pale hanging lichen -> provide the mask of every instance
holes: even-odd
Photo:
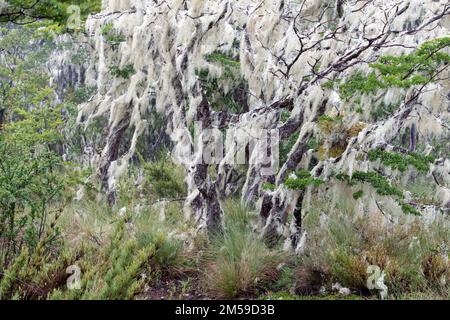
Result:
[[[282,140],[298,135],[280,170],[269,177],[263,174],[261,165],[249,164],[242,194],[245,203],[255,203],[258,198],[267,196],[266,207],[267,223],[279,224],[276,228],[266,226],[266,230],[278,230],[296,207],[288,204],[304,197],[288,193],[281,187],[290,173],[303,164],[306,156],[311,160],[310,141],[319,135],[319,117],[333,113],[343,118],[343,129],[354,133],[324,138],[323,145],[328,147],[328,157],[319,160],[311,169],[312,176],[319,176],[328,181],[333,172],[345,172],[350,175],[358,171],[366,171],[371,167],[370,160],[360,154],[376,148],[388,149],[401,132],[414,127],[414,134],[410,134],[411,144],[415,144],[414,135],[421,133],[425,142],[432,136],[448,136],[448,115],[446,95],[450,88],[444,74],[430,74],[430,78],[407,78],[395,83],[390,77],[377,84],[374,77],[396,59],[390,57],[412,55],[421,43],[448,36],[448,17],[450,6],[447,0],[429,2],[377,0],[363,6],[359,1],[346,1],[337,5],[335,1],[278,1],[146,0],[113,1],[103,2],[103,12],[89,18],[87,26],[97,57],[88,69],[89,82],[94,83],[99,91],[90,101],[80,106],[79,120],[87,126],[97,117],[109,116],[109,133],[99,165],[104,183],[109,192],[114,192],[117,179],[124,171],[136,148],[138,139],[149,122],[145,118],[148,110],[156,110],[167,117],[167,132],[172,139],[174,160],[185,167],[189,192],[186,211],[189,216],[193,211],[200,224],[212,223],[210,210],[219,215],[218,194],[230,169],[229,162],[246,141],[234,141],[236,148],[227,148],[214,180],[201,163],[202,156],[199,152],[211,142],[206,132],[199,132],[197,149],[189,131],[196,120],[208,123],[203,129],[278,130]],[[234,113],[229,110],[215,111],[207,97],[198,70],[207,70],[207,79],[221,79],[230,70],[211,55],[231,53],[235,54],[240,80],[249,85],[241,100],[249,109]],[[439,174],[440,194],[445,194],[450,182],[448,171],[442,169],[448,161],[433,163],[431,172]],[[374,104],[397,105],[379,121],[367,118]],[[126,154],[118,154],[123,132],[134,130]],[[101,33],[111,28],[121,38],[112,45]],[[264,192],[260,187],[266,182],[275,183],[279,190]],[[220,85],[224,93],[229,93],[235,83],[227,80]],[[255,159],[265,146],[259,145],[248,158]],[[288,111],[287,121],[279,121],[281,110]],[[339,89],[338,82],[354,84]],[[374,80],[363,86],[359,86],[363,80]],[[360,121],[364,121],[358,130],[352,130]]]

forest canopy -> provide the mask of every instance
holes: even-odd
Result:
[[[77,6],[82,17],[86,17],[90,13],[99,12],[101,9],[101,0],[2,0],[0,3],[0,23],[12,22],[16,24],[27,24],[40,21],[44,19],[50,20],[59,23],[64,24],[72,13],[67,9],[71,6]]]

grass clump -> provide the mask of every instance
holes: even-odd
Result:
[[[227,298],[235,298],[254,294],[268,283],[274,281],[278,275],[277,267],[283,260],[283,254],[276,250],[271,250],[267,248],[262,240],[250,228],[248,222],[251,218],[249,211],[245,208],[235,203],[228,203],[225,207],[225,229],[223,234],[218,236],[213,240],[205,255],[205,262],[204,283],[208,291],[216,297]]]
[[[184,169],[174,163],[166,157],[157,162],[147,162],[143,164],[143,172],[145,177],[144,188],[157,198],[174,199],[184,198],[187,194],[187,186],[185,182],[185,174]]]

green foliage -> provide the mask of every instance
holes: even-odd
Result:
[[[288,158],[288,156],[292,149],[295,145],[298,139],[300,133],[298,132],[297,132],[285,140],[282,140],[279,146],[279,151],[280,163],[282,164],[286,162]]]
[[[4,122],[9,122],[16,119],[14,113],[19,110],[28,111],[32,108],[44,106],[49,106],[54,100],[54,94],[52,89],[48,87],[49,77],[46,65],[51,52],[55,47],[53,39],[47,38],[45,32],[33,27],[12,27],[4,28],[0,27],[0,49],[2,53],[2,60],[0,64],[0,91],[2,98],[0,101],[0,110],[4,110],[5,114]]]
[[[20,141],[21,144],[29,146],[42,145],[51,145],[60,142],[62,138],[61,134],[59,130],[63,123],[61,115],[61,106],[53,107],[42,106],[42,107],[27,111],[18,108],[14,110],[15,121],[4,126],[4,134],[8,140]]]
[[[325,82],[320,86],[325,90],[330,90],[334,89],[335,86],[338,81],[333,80],[329,80]]]
[[[14,22],[29,23],[37,21],[38,19],[45,18],[51,19],[60,22],[68,18],[65,11],[65,7],[61,1],[53,0],[6,0],[7,7],[3,8],[0,17],[0,22]]]
[[[404,198],[403,191],[391,185],[388,179],[378,173],[373,171],[365,172],[359,171],[355,171],[351,177],[346,174],[341,173],[336,175],[336,179],[347,182],[348,184],[352,186],[359,182],[360,183],[368,183],[375,189],[376,193],[382,196],[390,196],[396,199],[405,214],[421,215],[419,211],[409,204],[403,203],[402,201]],[[358,192],[353,195],[356,200],[363,194]]]
[[[78,109],[76,104],[75,104],[78,98],[83,100],[85,96],[84,97],[80,96],[76,99],[72,91],[67,93],[63,111],[62,113],[63,123],[59,128],[59,132],[62,137],[62,141],[57,144],[65,146],[66,161],[70,161],[76,164],[83,154],[86,146],[86,141],[90,142],[93,145],[99,145],[102,141],[102,130],[107,124],[108,120],[104,117],[100,117],[93,119],[92,124],[86,128],[77,122]],[[86,92],[92,92],[92,88],[87,90]],[[80,91],[84,91],[81,87]]]
[[[381,83],[379,82],[375,72],[373,72],[366,76],[361,72],[357,72],[351,76],[345,83],[340,85],[339,89],[341,97],[348,99],[352,97],[357,93],[368,94],[374,94],[377,90],[381,88]]]
[[[382,103],[381,104],[374,106],[372,110],[370,112],[371,117],[376,121],[382,120],[386,119],[398,109],[400,105],[399,103],[394,103],[386,105],[387,104]]]
[[[395,87],[406,89],[416,85],[424,85],[432,82],[436,74],[440,69],[442,65],[447,65],[450,61],[450,55],[444,51],[450,46],[450,38],[446,37],[424,42],[418,49],[411,53],[398,56],[383,56],[375,63],[370,64],[370,67],[375,70],[365,76],[362,72],[357,72],[339,86],[341,96],[345,99],[349,99],[357,93],[368,94],[375,94],[377,90]]]
[[[284,123],[290,118],[291,114],[290,112],[284,109],[283,109],[280,114],[280,122],[283,123]]]
[[[224,221],[225,229],[239,228],[245,231],[253,221],[253,217],[251,213],[247,207],[243,205],[240,201],[232,198],[226,200],[222,203],[222,207],[224,211]]]
[[[207,61],[210,62],[219,64],[223,69],[224,74],[221,76],[224,78],[230,78],[234,80],[238,78],[236,74],[240,69],[240,63],[234,59],[227,55],[219,52],[214,52],[216,53],[211,54],[207,57]]]
[[[52,152],[34,147],[20,141],[10,141],[0,134],[0,252],[0,264],[7,265],[10,259],[25,246],[32,250],[42,238],[49,213],[49,205],[58,195],[63,185],[54,172],[61,161]]]
[[[332,117],[334,116],[325,115],[323,115],[319,117],[319,122],[333,122],[342,120],[342,117],[340,116]]]
[[[296,174],[297,178],[287,178],[284,184],[287,188],[294,190],[303,190],[307,188],[309,186],[313,186],[317,187],[324,183],[323,182],[323,181],[319,179],[312,177],[311,173],[308,171],[304,170],[300,170],[296,172]]]
[[[155,195],[158,198],[170,198],[172,199],[185,197],[187,193],[187,188],[184,179],[184,169],[172,163],[171,159],[165,157],[157,162],[149,162],[143,163],[144,174],[146,179],[144,187],[149,189],[151,193]]]
[[[208,56],[206,60],[211,63],[218,65],[222,68],[222,75],[219,77],[212,77],[207,68],[197,70],[196,73],[204,88],[209,102],[212,108],[217,111],[225,110],[235,112],[237,113],[242,111],[242,107],[238,97],[234,94],[236,90],[245,91],[246,85],[240,74],[240,64],[237,57],[236,58],[228,54],[217,52]],[[224,88],[230,88],[226,92]],[[245,94],[245,92],[241,92],[240,95]]]
[[[403,198],[403,193],[398,189],[392,186],[390,182],[383,176],[376,172],[372,171],[369,172],[355,171],[351,177],[345,174],[339,174],[335,177],[339,180],[348,182],[350,185],[354,185],[356,182],[365,183],[371,184],[379,195],[388,196],[394,196],[399,198]]]
[[[84,20],[89,14],[94,14],[100,12],[102,8],[102,0],[61,0],[61,2],[65,3],[66,6],[71,5],[76,5],[80,7],[80,10],[81,16]]]
[[[9,268],[6,268],[5,271],[0,278],[0,299],[3,300],[8,296],[17,280],[19,273],[24,267],[27,262],[29,251],[25,248],[21,253],[14,261]]]
[[[393,87],[408,88],[414,85],[421,85],[426,84],[433,80],[434,75],[441,65],[446,64],[450,62],[450,55],[443,51],[450,46],[450,37],[428,41],[422,44],[416,51],[411,54],[396,56],[382,56],[377,63],[371,64],[371,67],[380,72],[380,84],[385,87]]]
[[[6,269],[2,269],[5,271],[0,278],[0,297],[3,299],[42,299],[63,281],[66,268],[74,261],[75,257],[73,252],[64,248],[60,250],[58,246],[50,246],[54,241],[54,236],[57,228],[56,226],[59,216],[58,213],[46,227],[44,235],[36,247],[31,251],[25,246],[20,253]]]
[[[420,211],[419,211],[411,205],[409,204],[403,204],[401,205],[402,211],[406,214],[417,215],[417,216],[421,215]]]
[[[0,28],[0,48],[2,52],[2,63],[0,63],[0,90],[2,97],[0,104],[0,112],[5,116],[0,119],[3,135],[8,137],[7,139],[17,141],[28,146],[42,145],[53,150],[63,143],[63,136],[61,130],[66,123],[63,119],[63,114],[69,109],[67,105],[55,105],[56,96],[53,89],[49,87],[49,75],[47,65],[51,52],[57,48],[52,37],[48,35],[48,31],[35,25],[30,26]]]
[[[154,253],[154,246],[152,245],[139,249],[136,240],[127,240],[125,236],[125,225],[124,220],[120,221],[108,246],[107,246],[100,251],[89,249],[85,252],[82,258],[75,262],[81,269],[83,273],[81,277],[80,289],[76,290],[66,290],[62,288],[55,290],[49,297],[50,299],[89,300],[120,300],[133,298],[143,285],[143,279],[138,279],[141,272],[145,269],[145,265]]]
[[[354,248],[348,248],[344,246],[340,246],[333,251],[329,252],[327,258],[329,261],[330,271],[334,280],[337,281],[347,287],[354,289],[364,290],[367,282],[367,265],[363,262],[352,252]]]
[[[152,209],[144,209],[135,220],[134,222],[137,227],[136,234],[136,238],[139,248],[143,248],[151,244],[154,245],[155,250],[150,262],[153,268],[166,271],[179,268],[186,262],[183,252],[183,243],[178,239],[168,235],[177,231],[181,232],[184,227],[180,220],[179,214],[182,209],[177,203],[172,203],[165,206],[164,220],[161,219],[160,212]]]
[[[87,102],[95,92],[96,92],[97,88],[96,86],[80,86],[76,88],[69,88],[65,93],[65,100],[66,108],[68,104],[78,105],[82,103]]]
[[[271,183],[266,183],[262,184],[262,190],[267,191],[274,191],[276,189],[276,185]]]
[[[137,215],[127,215],[112,223],[109,208],[90,201],[86,206],[73,208],[75,212],[66,211],[60,216],[69,221],[64,222],[55,218],[46,228],[45,234],[36,248],[31,252],[25,247],[9,266],[0,272],[0,296],[4,299],[48,299],[91,300],[132,299],[140,292],[145,282],[156,280],[155,274],[161,270],[169,273],[181,267],[185,261],[182,252],[183,247],[181,242],[169,234],[181,226],[183,222],[179,220],[180,206],[175,206],[168,209],[166,221],[161,221],[159,212],[147,209]],[[70,274],[66,269],[70,266],[79,268],[79,289],[69,289],[67,286]],[[56,220],[65,233],[67,241],[62,241],[55,246],[50,247],[56,225]],[[88,209],[85,222],[77,213]]]
[[[111,75],[117,78],[120,78],[129,79],[131,75],[132,75],[136,72],[135,71],[134,67],[131,63],[123,68],[117,67],[119,66],[114,66],[110,67],[110,71]]]
[[[370,150],[368,154],[369,161],[374,161],[379,160],[385,165],[403,172],[407,170],[409,166],[414,166],[418,170],[422,172],[428,172],[430,163],[434,162],[436,160],[430,156],[424,156],[416,153],[404,154],[392,152],[387,152],[379,148],[374,150]]]
[[[101,8],[101,0],[31,0],[5,0],[7,6],[0,11],[0,23],[13,22],[22,24],[26,24],[45,19],[51,20],[62,24],[66,23],[70,15],[67,8],[72,4],[80,7],[81,18],[85,18],[89,14],[95,12],[99,12]]]
[[[393,152],[387,152],[379,148],[368,151],[368,157],[370,161],[375,161],[380,160],[382,164],[390,167],[390,168],[399,170],[401,172],[405,172],[411,165],[421,172],[428,172],[430,164],[436,160],[431,156],[426,156],[416,153],[404,154]],[[375,172],[355,172],[352,178],[345,175],[339,175],[336,177],[340,180],[344,180],[352,184],[356,181],[372,184],[378,194],[386,196],[393,196],[400,204],[403,212],[407,214],[420,215],[420,212],[410,204],[402,203],[403,195],[402,191],[392,186],[386,178]],[[359,194],[355,193],[353,198],[357,199],[360,197]]]
[[[357,295],[342,295],[338,294],[332,295],[305,296],[299,295],[294,295],[290,293],[286,292],[276,292],[262,297],[261,299],[264,300],[287,300],[285,301],[294,300],[306,300],[310,301],[317,300],[364,300],[364,298]]]
[[[378,214],[361,215],[360,211],[352,206],[346,209],[340,204],[335,207],[328,198],[313,201],[309,214],[305,218],[304,225],[309,237],[309,243],[300,262],[299,270],[298,285],[303,286],[315,285],[319,288],[323,286],[328,287],[337,282],[353,291],[366,295],[371,293],[375,295],[376,291],[369,292],[367,288],[367,281],[368,277],[367,268],[371,265],[377,265],[385,274],[384,282],[389,290],[389,297],[410,292],[429,292],[442,298],[448,297],[448,282],[450,278],[450,266],[448,262],[443,263],[447,255],[444,243],[448,243],[450,229],[447,219],[442,215],[437,215],[436,220],[429,225],[425,225],[420,217],[411,216],[400,218],[399,223],[392,224],[384,219],[383,215]],[[311,278],[315,279],[319,283],[311,283]],[[327,221],[319,227],[320,221]],[[326,219],[321,218],[326,212]],[[313,277],[319,273],[319,277]]]

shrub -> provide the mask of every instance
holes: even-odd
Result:
[[[20,141],[11,141],[0,135],[0,266],[6,267],[14,256],[21,251],[23,246],[27,246],[31,253],[43,237],[49,214],[49,205],[58,195],[62,186],[55,173],[60,159],[53,153],[34,146],[30,146]],[[53,238],[56,236],[57,231],[55,228]]]
[[[165,157],[157,162],[148,162],[143,164],[143,168],[145,177],[145,182],[144,187],[150,191],[157,198],[181,198],[186,197],[187,191],[187,187],[184,181],[185,177],[184,169],[174,164],[171,160]]]
[[[395,224],[385,219],[381,213],[375,212],[364,215],[355,215],[355,212],[338,206],[334,207],[324,203],[314,203],[310,212],[305,219],[305,227],[309,236],[308,243],[305,253],[300,262],[297,283],[298,292],[303,288],[310,286],[330,288],[332,283],[338,282],[356,292],[365,294],[369,293],[366,283],[368,277],[367,270],[368,266],[375,265],[385,272],[385,283],[393,296],[397,296],[417,292],[433,292],[434,295],[443,297],[448,296],[448,286],[450,279],[450,266],[445,249],[450,238],[450,226],[446,218],[438,214],[433,222],[425,224],[421,218],[413,216],[403,217]],[[319,270],[322,274],[320,284],[311,284],[311,279],[317,279],[313,273]]]
[[[417,170],[425,173],[429,171],[430,163],[434,162],[434,158],[429,156],[425,156],[415,153],[408,154],[404,154],[393,152],[387,152],[381,149],[376,149],[368,151],[368,157],[370,161],[374,161],[379,160],[385,165],[403,172],[407,170],[409,166],[414,166]]]
[[[286,179],[285,184],[287,188],[294,190],[303,190],[307,188],[309,186],[313,186],[317,187],[324,183],[323,182],[323,181],[319,179],[312,177],[311,173],[305,170],[300,170],[295,173],[296,177],[297,178],[290,178]]]
[[[123,219],[118,222],[117,226],[109,239],[109,244],[100,248],[87,242],[70,246],[66,242],[61,244],[54,253],[48,250],[48,242],[51,238],[52,231],[56,226],[57,216],[47,229],[46,235],[31,254],[26,247],[21,253],[0,276],[0,297],[8,299],[63,299],[78,300],[93,299],[97,300],[126,299],[132,299],[140,290],[145,280],[141,275],[148,267],[148,262],[155,252],[153,243],[139,248],[137,241],[127,236],[126,232],[126,225]],[[69,266],[75,267],[80,270],[79,288],[67,288]]]
[[[53,240],[53,236],[59,216],[57,214],[46,229],[45,235],[32,252],[25,246],[20,253],[0,275],[0,299],[45,299],[50,292],[55,288],[63,284],[65,279],[65,271],[68,266],[73,263],[76,257],[75,251],[65,249],[68,247],[56,247],[49,250],[50,244]]]
[[[110,71],[111,75],[117,78],[129,79],[135,72],[135,70],[132,64],[130,64],[121,69],[119,66],[114,66],[110,67]]]
[[[69,290],[65,288],[56,289],[49,297],[50,299],[89,300],[120,300],[133,298],[140,290],[144,282],[144,278],[139,278],[141,273],[145,268],[148,261],[154,253],[154,245],[149,245],[139,250],[136,240],[130,239],[127,240],[125,236],[125,222],[121,219],[110,241],[109,245],[100,250],[92,247],[87,249],[83,252],[83,257],[74,263],[80,267],[83,273],[80,280],[80,289],[76,290]]]
[[[168,271],[179,268],[185,264],[186,260],[184,253],[183,242],[175,237],[174,233],[178,232],[181,233],[189,227],[184,224],[180,218],[181,210],[180,206],[173,204],[168,204],[163,217],[153,209],[144,209],[134,221],[136,228],[136,238],[139,247],[145,247],[146,245],[153,244],[155,248],[155,251],[150,262],[153,267],[164,271]]]

